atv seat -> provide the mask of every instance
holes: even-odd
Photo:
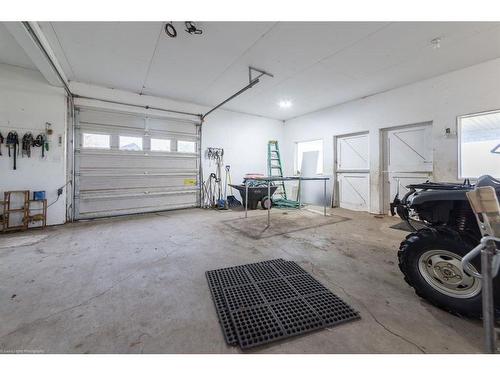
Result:
[[[498,180],[489,175],[486,175],[479,177],[475,186],[478,187],[490,186],[494,188],[495,190],[499,190],[500,188],[500,180]]]

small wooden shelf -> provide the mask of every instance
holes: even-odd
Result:
[[[41,222],[41,225],[35,226],[38,228],[45,228],[47,223],[47,209],[48,207],[46,198],[42,200],[29,200],[28,205],[28,210],[27,225],[29,226],[34,223]],[[41,204],[43,207],[32,207],[32,204]],[[39,212],[33,214],[31,212]]]
[[[3,209],[2,222],[2,231],[23,230],[28,229],[28,220],[27,222],[29,207],[29,190],[23,190],[21,191],[10,191],[4,192]],[[18,213],[22,213],[22,217],[19,223],[11,225],[11,214],[16,214]],[[18,196],[18,200],[23,203],[21,207],[11,208],[11,205],[16,196]]]
[[[34,200],[30,199],[30,191],[8,191],[4,193],[4,200],[0,202],[0,230],[4,232],[10,231],[23,230],[30,228],[45,228],[47,224],[47,211],[48,207],[46,199],[40,200]],[[18,203],[23,205],[19,207],[11,208],[13,203],[16,201],[16,195]],[[22,218],[18,216],[22,214]],[[15,220],[15,223],[11,222]]]
[[[25,208],[20,208],[16,209],[11,209],[7,211],[8,213],[15,212],[24,212],[25,210]]]

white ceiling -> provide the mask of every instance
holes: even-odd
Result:
[[[0,63],[18,66],[25,68],[32,69],[37,69],[33,63],[6,28],[3,23],[0,23]]]
[[[212,106],[217,104],[248,83],[248,65],[264,69],[274,74],[274,78],[263,78],[261,83],[226,105],[228,109],[279,119],[287,119],[322,108],[380,92],[492,59],[500,57],[500,23],[460,22],[411,23],[363,22],[201,22],[197,24],[203,31],[203,35],[190,35],[183,31],[183,23],[175,23],[179,36],[174,39],[167,37],[160,22],[62,22],[42,22],[40,24],[69,79],[89,83]],[[277,103],[283,99],[292,100],[292,108],[280,109]],[[441,47],[433,50],[430,40],[441,37]],[[5,43],[4,29],[0,29],[0,47]]]

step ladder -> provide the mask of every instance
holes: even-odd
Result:
[[[268,177],[283,177],[283,171],[278,143],[278,141],[274,140],[270,140],[268,143]],[[284,181],[276,181],[275,184],[277,187],[276,192],[273,194],[279,196],[283,199],[287,199],[287,196]]]

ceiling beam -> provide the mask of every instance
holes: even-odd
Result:
[[[15,39],[20,46],[26,53],[40,72],[49,83],[54,86],[63,87],[68,85],[68,81],[63,70],[60,65],[47,39],[39,26],[36,22],[5,22],[4,24],[7,29]]]

